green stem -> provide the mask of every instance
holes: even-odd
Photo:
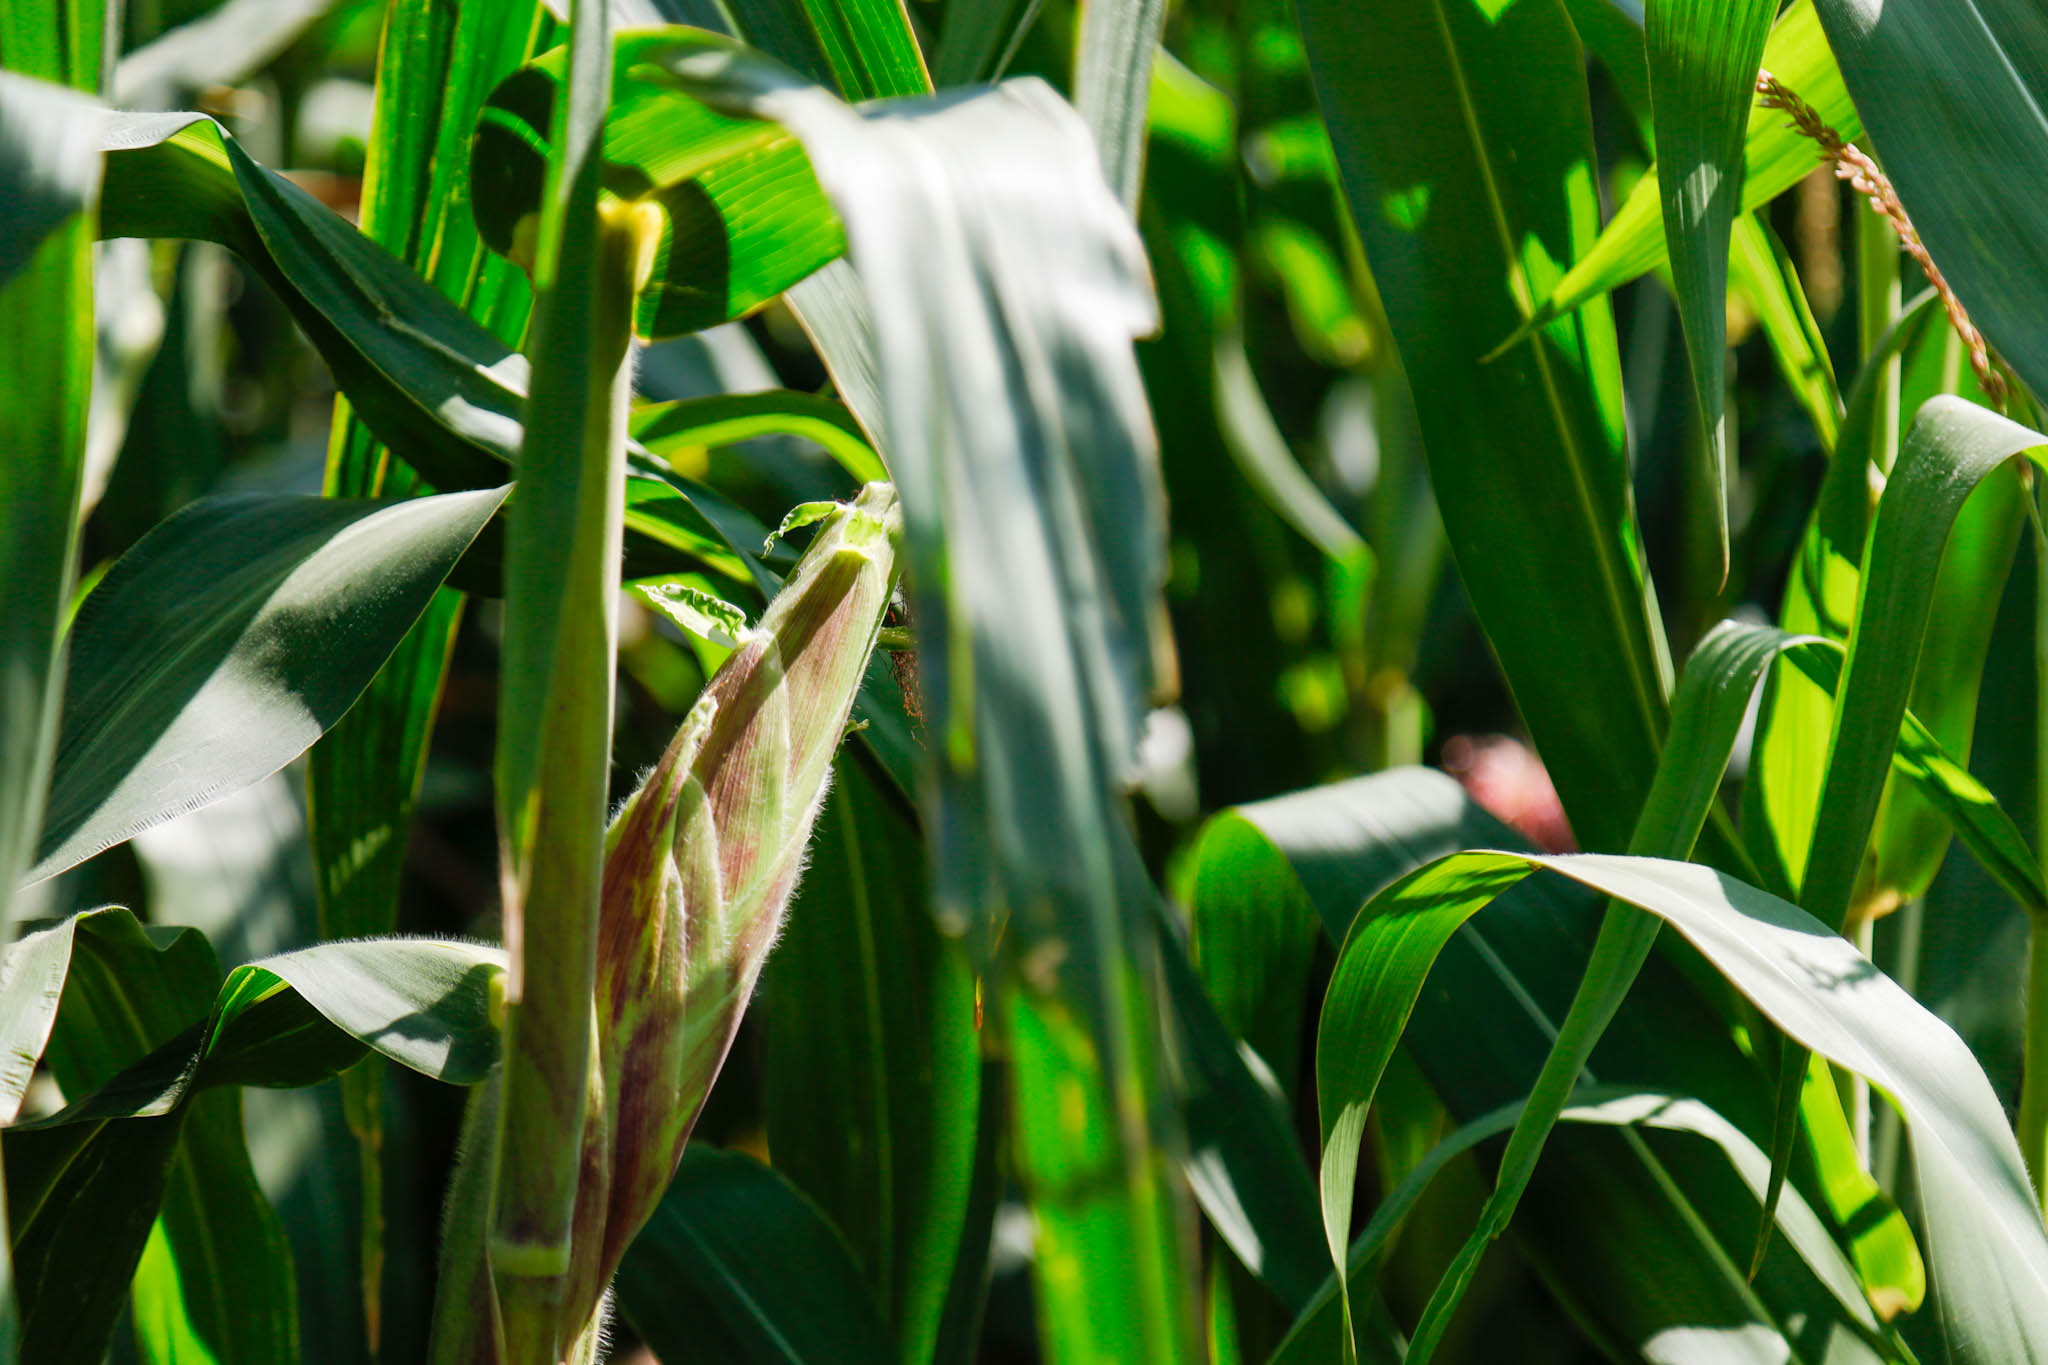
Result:
[[[574,513],[554,629],[552,675],[539,716],[500,722],[538,721],[541,760],[522,810],[507,812],[508,832],[524,816],[530,843],[523,880],[508,879],[507,937],[516,977],[509,994],[504,1097],[491,1251],[507,1348],[513,1361],[557,1361],[580,1327],[558,1320],[574,1249],[569,1242],[592,1101],[597,933],[610,760],[616,616],[622,543],[626,431],[631,392],[630,331],[635,290],[646,254],[643,218],[630,208],[599,210],[585,270],[574,269],[572,248],[543,308],[526,461],[569,459]],[[582,392],[563,392],[545,377],[556,363],[582,382]],[[546,497],[550,484],[514,493],[531,501]],[[529,524],[543,535],[561,530],[539,517]],[[580,334],[569,339],[553,333],[565,321]],[[509,552],[539,552],[514,540]],[[560,445],[544,456],[541,447],[552,438]]]
[[[2048,1214],[2048,922],[2037,916],[2030,922],[2025,1000],[2025,1032],[2023,1078],[2016,1134],[2035,1186],[2037,1201]]]
[[[2048,1209],[2048,922],[2037,914],[2030,919],[2024,1015],[2024,1039],[2022,1085],[2016,1128],[2021,1150],[2034,1183],[2037,1201]],[[2037,817],[2041,823],[2036,845],[2048,857],[2048,763],[2041,757],[2048,752],[2048,526],[2043,526],[2040,479],[2035,476],[2028,500],[2035,562],[2036,778]],[[2038,412],[2026,414],[2038,421]]]

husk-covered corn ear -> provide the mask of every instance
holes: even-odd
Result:
[[[726,1054],[803,865],[808,840],[893,588],[900,520],[892,487],[874,483],[824,519],[812,544],[762,618],[708,685],[658,764],[612,825],[604,868],[594,1020],[598,1058],[572,1240],[572,1268],[561,1297],[563,1340],[591,1340],[603,1291],[628,1244],[653,1213]],[[436,1360],[491,1361],[491,1343],[473,1340],[471,1348],[436,1354]]]

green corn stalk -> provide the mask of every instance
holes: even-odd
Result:
[[[589,1084],[568,1273],[560,1286],[554,1340],[571,1343],[565,1361],[594,1360],[603,1293],[633,1237],[653,1214],[722,1065],[802,868],[808,841],[894,586],[900,519],[892,486],[872,483],[851,504],[835,508],[764,617],[710,682],[656,767],[613,822],[606,840],[594,1009],[596,1057]],[[443,1246],[443,1291],[431,1358],[439,1365],[484,1365],[507,1360],[483,1247],[492,1175],[475,1167],[492,1159],[488,1142],[471,1137],[456,1179]],[[494,1079],[475,1098],[468,1133],[488,1133],[499,1087]]]

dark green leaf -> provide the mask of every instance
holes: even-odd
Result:
[[[134,1122],[80,1125],[40,1132],[9,1131],[4,1140],[7,1188],[14,1216],[14,1251],[23,1313],[22,1359],[61,1365],[100,1365],[154,1219],[179,1145],[182,1113]],[[205,1013],[219,970],[205,939],[192,931],[147,931],[122,909],[81,915],[72,930],[72,957],[59,1016],[44,1057],[52,1075],[68,1097],[89,1096]]]
[[[622,1261],[615,1288],[625,1315],[652,1348],[671,1360],[702,1359],[751,1365],[892,1365],[898,1358],[876,1304],[837,1230],[784,1179],[750,1158],[697,1145],[687,1149],[667,1194]]]
[[[2048,238],[2029,187],[2048,174],[2048,14],[2025,0],[1818,0],[1816,5],[1860,115],[1920,237],[1984,334],[2036,394],[2048,392],[2048,330],[2032,301],[2048,286]]]
[[[1434,957],[1457,927],[1536,868],[1546,868],[1656,915],[1671,925],[1791,1037],[1872,1080],[1899,1108],[1912,1134],[1933,1272],[1949,1351],[1957,1362],[2038,1361],[2048,1339],[2048,1244],[2024,1169],[1996,1096],[1961,1040],[1827,927],[1783,901],[1708,869],[1660,860],[1469,853],[1445,858],[1400,881],[1362,910],[1343,948],[1324,1009],[1317,1059],[1325,1129],[1325,1214],[1334,1235],[1349,1228],[1349,1209],[1335,1206],[1328,1181],[1355,1151],[1363,1112]]]
[[[1824,1341],[1843,1324],[1832,1297],[1786,1252],[1751,1286],[1730,1259],[1749,1250],[1756,1228],[1753,1203],[1732,1198],[1726,1164],[1628,1133],[1568,1129],[1553,1134],[1514,1226],[1520,1244],[1577,1322],[1617,1353],[1641,1349],[1662,1335],[1701,1323],[1729,1324],[1738,1339]],[[1455,1119],[1468,1122],[1523,1096],[1547,1053],[1585,964],[1600,917],[1598,898],[1530,881],[1455,938],[1438,962],[1403,1043]],[[1461,848],[1512,846],[1517,836],[1474,806],[1449,777],[1429,769],[1405,769],[1244,806],[1233,813],[1266,838],[1266,857],[1295,874],[1334,942],[1363,900],[1422,863]],[[1593,1061],[1599,1078],[1662,1086],[1681,1081],[1753,1134],[1766,1131],[1769,1117],[1757,1069],[1728,1042],[1727,1025],[1661,956],[1652,957]],[[1255,868],[1259,846],[1248,837],[1238,854],[1242,867]]]
[[[252,494],[195,503],[158,527],[108,572],[80,610],[73,638],[74,684],[66,699],[49,811],[32,879],[52,875],[140,830],[275,771],[300,753],[346,712],[505,495],[502,489],[389,504]]]
[[[766,1106],[769,1145],[776,1169],[822,1208],[845,1235],[906,1360],[932,1359],[974,1193],[977,1134],[984,1108],[972,978],[958,944],[940,939],[929,913],[917,826],[856,762],[842,756],[835,788],[819,821],[807,876],[793,903],[764,988],[769,1030]]]
[[[225,1365],[258,1365],[301,1358],[291,1249],[278,1215],[259,1188],[243,1136],[242,1098],[236,1091],[197,1096],[183,1113],[181,1139],[167,1176],[161,1212],[136,1269],[130,1297],[136,1330],[147,1358],[160,1361],[205,1360]]]
[[[1647,791],[1665,724],[1669,670],[1633,510],[1622,422],[1619,363],[1611,317],[1601,302],[1549,325],[1483,366],[1476,362],[1517,328],[1590,242],[1597,208],[1588,168],[1592,157],[1581,51],[1558,0],[1529,0],[1503,9],[1482,0],[1304,0],[1298,11],[1350,207],[1411,384],[1438,503],[1470,599],[1583,846],[1621,848]]]

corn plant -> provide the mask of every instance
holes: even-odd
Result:
[[[0,0],[0,1361],[535,1365],[593,1362],[1718,1362],[2048,1362],[2048,532],[2043,532],[2048,16],[2023,0],[1013,0]]]

